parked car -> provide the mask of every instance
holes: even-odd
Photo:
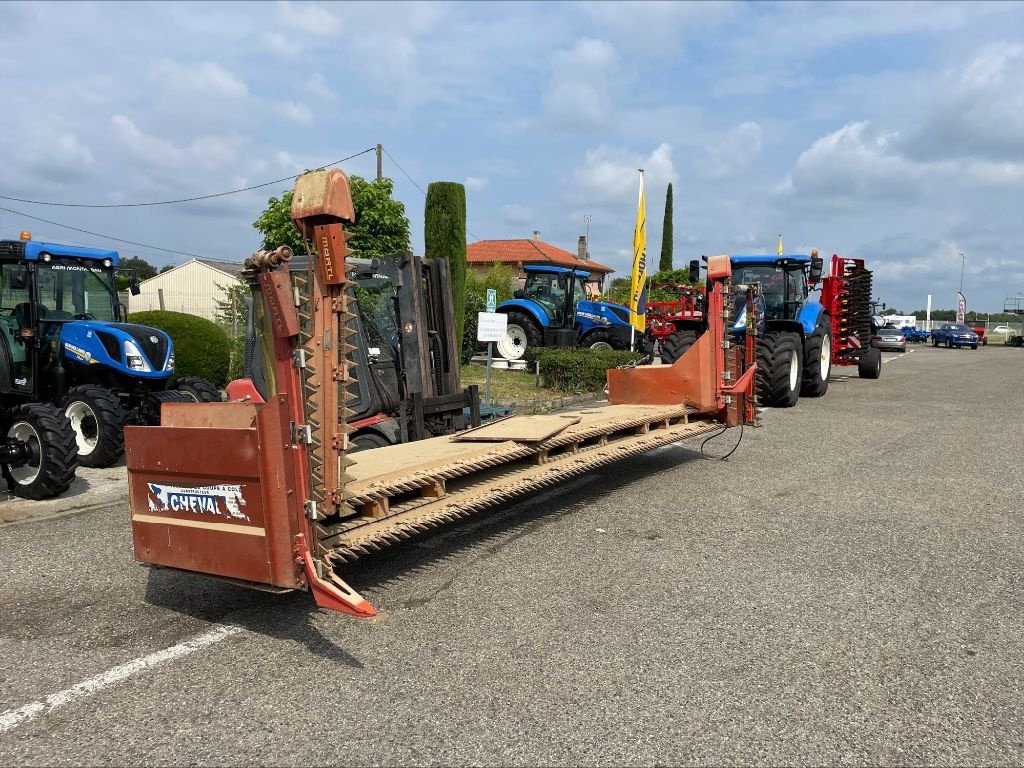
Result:
[[[1007,325],[999,325],[992,329],[992,333],[999,333],[1004,335],[1008,335],[1013,332],[1011,328]]]
[[[969,346],[973,349],[978,349],[978,335],[964,324],[946,324],[932,331],[932,343],[934,347],[944,344],[947,348]]]
[[[901,330],[897,328],[887,327],[878,330],[876,334],[872,336],[871,342],[871,346],[878,349],[905,352],[907,341]]]

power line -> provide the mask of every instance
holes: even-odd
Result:
[[[402,167],[385,148],[382,147],[382,150],[407,179],[426,197],[426,193],[423,189]],[[476,240],[481,240],[478,236],[470,230],[467,225],[467,233],[471,235]]]
[[[145,248],[180,255],[189,256],[195,258],[203,258],[201,255],[193,253],[180,251],[133,241],[90,231],[42,218],[23,213],[15,210],[0,206],[0,211],[5,211],[20,216],[78,232],[101,238],[105,240],[110,240]]]
[[[179,199],[136,203],[104,204],[64,203],[32,200],[9,196],[0,195],[0,199],[31,204],[59,207],[82,208],[127,208],[156,206],[192,202],[222,197],[262,188],[294,179],[296,174],[291,175],[259,184],[237,189],[211,194]],[[376,151],[376,147],[372,147],[347,157],[327,164],[321,167],[332,167],[370,152]]]

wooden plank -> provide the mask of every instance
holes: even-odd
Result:
[[[454,440],[461,442],[504,442],[510,440],[520,442],[539,442],[549,438],[582,421],[582,416],[578,414],[561,414],[557,415],[513,417],[466,431],[454,436]]]

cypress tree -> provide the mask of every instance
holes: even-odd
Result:
[[[466,218],[466,197],[464,185],[454,182],[434,182],[428,185],[424,209],[425,225],[424,235],[425,254],[427,258],[448,260],[452,279],[453,314],[456,327],[456,349],[461,349],[464,324],[465,288],[467,265]]]
[[[664,217],[662,236],[662,243],[660,260],[659,265],[659,271],[671,271],[673,267],[673,191],[671,181],[667,188]]]

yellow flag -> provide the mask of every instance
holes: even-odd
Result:
[[[779,237],[777,249],[777,255],[781,257],[783,254],[783,243],[782,236],[780,233]]]
[[[645,332],[646,322],[647,287],[646,282],[646,231],[645,202],[643,178],[643,171],[641,169],[637,218],[633,241],[633,260],[630,302],[630,324],[641,333]]]

